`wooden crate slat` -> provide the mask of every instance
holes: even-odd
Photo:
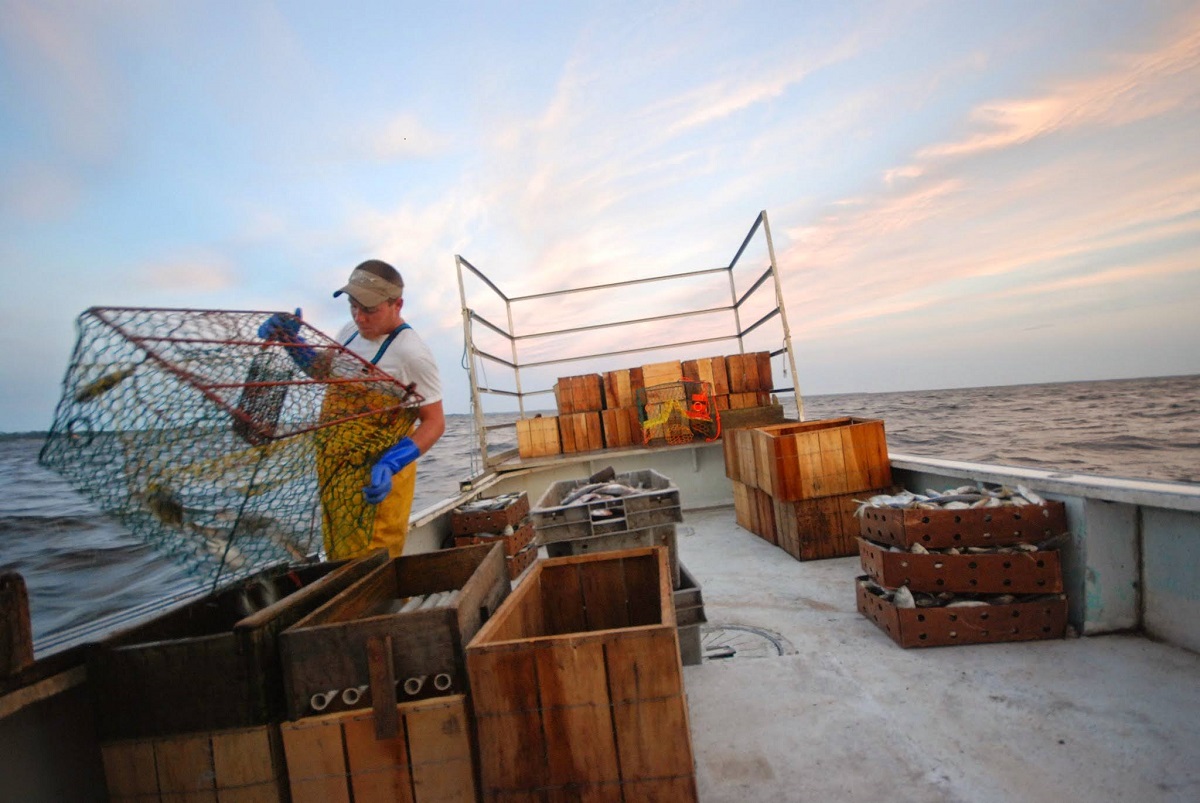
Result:
[[[625,582],[625,575],[622,561],[618,559],[598,564],[581,573],[581,585],[583,600],[583,607],[586,613],[587,630],[605,630],[629,627],[629,620]]]
[[[273,744],[272,735],[278,732],[273,728],[260,727],[212,733],[211,737],[213,761],[219,803],[280,803],[279,777],[283,768],[279,755],[279,744]]]
[[[442,698],[404,706],[404,717],[412,766],[413,803],[440,803],[444,801],[467,803],[476,800],[475,773],[472,757],[470,731],[463,697]],[[361,803],[362,799],[356,795],[356,803]],[[392,798],[380,798],[381,803]]]
[[[345,760],[343,737],[340,719],[335,715],[282,723],[281,729],[288,769],[292,803],[349,803],[350,796],[347,784],[347,766]]]
[[[561,443],[558,416],[539,416],[534,418],[519,419],[517,423],[518,451],[521,458],[532,458],[561,454]]]
[[[600,643],[573,644],[559,641],[536,650],[540,698],[547,756],[547,776],[545,781],[550,787],[619,781],[621,776],[617,760],[604,659],[604,645]]]
[[[197,803],[216,800],[215,774],[213,770],[211,743],[207,734],[162,738],[155,742],[155,760],[161,800]]]
[[[148,741],[125,741],[103,745],[101,749],[107,785],[111,800],[116,801],[154,796],[158,794],[157,774],[153,744]]]
[[[542,576],[542,586],[543,601],[541,605],[545,618],[545,628],[540,630],[525,629],[523,636],[527,638],[532,635],[577,632],[590,630],[586,614],[581,570],[577,566],[558,567]]]
[[[373,713],[363,713],[354,715],[344,715],[340,720],[350,776],[349,780],[355,803],[395,800],[399,803],[414,803],[408,755],[408,742],[402,729],[394,738],[378,740]]]

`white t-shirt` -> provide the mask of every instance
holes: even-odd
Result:
[[[417,392],[424,398],[422,404],[429,404],[443,400],[439,373],[431,351],[412,328],[405,328],[392,342],[376,365],[404,385],[415,383]],[[388,335],[371,341],[360,334],[352,321],[343,327],[337,337],[338,343],[346,344],[352,335],[356,335],[346,348],[360,356],[368,362],[373,359]]]

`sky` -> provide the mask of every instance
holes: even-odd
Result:
[[[430,342],[442,371],[448,413],[470,411],[455,254],[464,256],[510,296],[728,265],[761,210],[766,210],[803,394],[870,392],[1200,373],[1200,3],[1147,0],[814,2],[257,2],[253,0],[0,0],[0,431],[44,430],[51,425],[81,312],[94,306],[303,311],[306,321],[332,334],[348,319],[345,299],[330,296],[356,263],[372,257],[391,261],[406,279],[405,318]],[[582,295],[525,307],[522,334],[580,324],[613,304],[633,315],[730,303],[728,281],[721,287],[640,285],[626,300],[600,303]],[[739,289],[751,284],[769,257],[759,240],[737,270]],[[504,319],[494,297],[469,280],[468,304]],[[614,350],[640,338],[595,334],[590,347]],[[690,319],[672,324],[696,338],[719,324]]]

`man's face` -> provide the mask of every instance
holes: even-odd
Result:
[[[402,299],[389,300],[372,307],[364,307],[355,300],[350,298],[351,315],[361,335],[368,339],[377,339],[390,333],[399,323]]]

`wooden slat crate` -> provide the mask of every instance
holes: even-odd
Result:
[[[499,534],[507,527],[515,527],[526,517],[530,508],[527,492],[522,491],[517,494],[508,494],[493,498],[493,504],[503,506],[493,510],[475,510],[460,508],[451,511],[450,518],[451,531],[454,535]],[[476,502],[488,502],[488,499],[481,499]]]
[[[560,377],[555,384],[554,391],[558,411],[560,416],[568,414],[599,411],[604,408],[603,386],[600,374],[587,374],[578,376]]]
[[[532,458],[556,455],[562,452],[558,416],[536,416],[536,417],[518,420],[516,424],[518,440],[518,453],[521,458]]]
[[[535,532],[532,521],[527,519],[509,535],[501,534],[480,533],[468,535],[458,535],[454,537],[454,546],[462,547],[480,544],[499,544],[503,547],[506,558],[517,554],[532,542]]]
[[[601,412],[604,447],[608,449],[632,446],[639,446],[643,444],[643,434],[636,405],[611,409],[607,409]]]
[[[773,500],[778,545],[791,555],[801,561],[858,555],[859,520],[855,514],[861,500],[867,496],[891,492],[893,486],[859,492],[795,501]]]
[[[762,391],[768,393],[774,388],[769,353],[764,351],[745,354],[727,355],[726,360],[729,394],[751,393]]]
[[[729,382],[725,356],[696,359],[682,361],[681,366],[684,377],[709,383],[715,396],[720,396],[729,394]]]
[[[636,406],[637,391],[645,387],[642,367],[610,371],[603,374],[604,402],[606,409],[628,408]]]
[[[928,647],[1061,638],[1065,635],[1068,609],[1066,595],[1052,594],[1036,600],[972,607],[901,608],[868,590],[866,576],[857,579],[857,606],[859,611],[902,647]]]
[[[779,539],[774,500],[762,490],[734,481],[733,487],[734,493],[735,520],[739,525],[773,544],[779,544]]]
[[[464,645],[509,594],[510,585],[501,544],[482,544],[392,559],[279,635],[288,719],[370,705],[383,722],[397,701],[397,685],[410,678],[427,678],[419,693],[428,697],[435,689],[434,679],[442,675],[450,679],[441,693],[462,693],[466,687]],[[414,596],[458,590],[458,600],[451,606],[392,612],[402,600]],[[365,688],[358,705],[344,702],[344,690]],[[328,705],[313,706],[314,695],[335,692]]]
[[[154,801],[210,801],[216,803],[288,803],[286,771],[278,724],[257,727],[107,742],[101,748],[109,800],[113,803],[147,803]]]
[[[1036,544],[1068,532],[1065,505],[1061,502],[1049,500],[1045,505],[1008,506],[954,510],[900,509],[867,507],[860,521],[860,534],[869,540],[908,548],[917,543],[929,549],[972,546],[985,547],[1026,542]]]
[[[88,648],[87,664],[100,738],[105,741],[142,738],[255,726],[283,720],[285,711],[277,637],[279,633],[388,560],[386,551],[381,550],[355,562],[317,564],[286,571],[271,570],[196,601],[149,622],[115,634]],[[264,591],[280,597],[279,601],[247,616],[246,594],[257,600]]]
[[[863,570],[879,584],[891,588],[906,586],[911,590],[933,593],[948,592],[1030,594],[1063,592],[1061,565],[1058,552],[1054,550],[1023,552],[948,555],[942,553],[916,554],[909,552],[892,552],[888,548],[859,538],[859,555]]]
[[[724,407],[718,409],[738,410],[768,406],[771,400],[769,391],[752,391],[752,392],[732,393],[724,397]]]
[[[648,388],[653,386],[680,381],[682,377],[682,363],[678,361],[665,361],[641,366],[644,387]]]
[[[292,803],[474,803],[477,799],[469,714],[462,695],[453,695],[397,705],[396,716],[401,725],[393,738],[377,739],[375,717],[370,710],[351,711],[283,723],[282,730]]]
[[[558,416],[562,453],[567,454],[604,449],[604,442],[600,414],[599,412],[584,412]]]
[[[747,478],[747,466],[741,466],[742,482],[761,488],[778,500],[789,501],[839,495],[890,485],[892,481],[883,420],[848,417],[760,427],[752,431],[755,460],[752,478]]]
[[[467,657],[478,736],[482,801],[488,802],[569,800],[696,801],[697,795],[687,707],[665,550],[653,548],[540,561],[468,646]]]

